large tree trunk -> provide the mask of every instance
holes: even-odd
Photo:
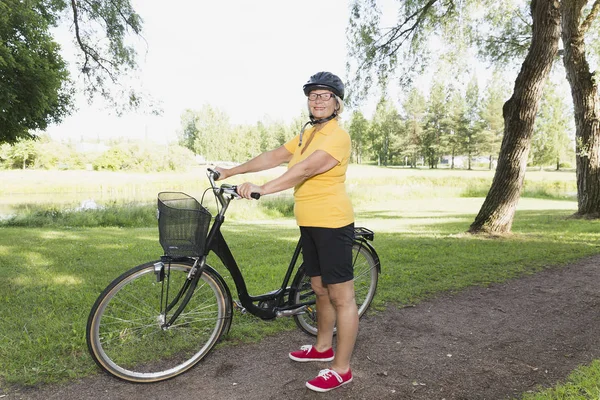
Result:
[[[600,104],[597,83],[595,83],[586,58],[584,38],[585,31],[589,28],[589,21],[594,18],[600,7],[600,2],[596,0],[590,16],[584,22],[582,11],[588,0],[563,0],[561,4],[562,24],[562,38],[564,49],[563,61],[565,66],[573,100],[576,130],[576,170],[578,194],[578,207],[577,216],[589,218],[600,218]]]
[[[560,35],[560,23],[559,4],[553,0],[532,0],[531,9],[533,20],[532,40],[528,53],[516,80],[513,95],[503,106],[503,114],[505,126],[503,139],[493,182],[480,211],[468,231],[472,233],[489,233],[500,234],[510,232],[516,208],[523,184],[533,131],[534,122],[542,94],[542,90],[558,51],[558,43]]]

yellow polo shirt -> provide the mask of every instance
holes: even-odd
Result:
[[[306,130],[303,135],[302,147],[298,147],[299,135],[283,145],[293,155],[287,169],[304,160],[317,150],[323,150],[337,160],[338,164],[328,171],[317,175],[294,187],[295,205],[294,209],[297,222],[299,226],[314,227],[339,228],[354,222],[354,214],[351,202],[345,187],[346,173],[351,152],[351,142],[349,134],[339,126],[335,119],[328,122],[321,130],[317,132],[305,151],[301,153],[315,129],[314,127]]]

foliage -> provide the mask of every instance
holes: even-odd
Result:
[[[453,125],[449,111],[449,95],[444,84],[435,80],[431,87],[424,125],[424,132],[422,144],[422,151],[427,163],[430,168],[436,168],[442,156],[448,153],[449,145],[451,141],[450,137],[453,133]]]
[[[81,168],[83,164],[78,154],[70,146],[60,143],[52,141],[47,135],[41,135],[38,140],[30,139],[20,139],[12,145],[4,143],[0,152],[0,168],[11,169],[24,169],[28,168],[45,169]]]
[[[0,226],[21,227],[106,227],[110,226],[117,227],[146,227],[156,225],[156,205],[120,204],[115,203],[103,206],[98,206],[94,204],[94,208],[80,207],[65,209],[52,205],[25,205],[17,208],[14,215],[1,221]]]
[[[467,87],[465,98],[465,104],[464,115],[461,116],[461,121],[464,121],[463,126],[456,131],[459,135],[459,141],[462,153],[466,155],[468,168],[471,169],[471,163],[474,156],[480,155],[491,147],[489,144],[490,140],[484,135],[483,122],[481,118],[479,88],[475,75],[473,76]]]
[[[72,91],[66,64],[59,53],[60,47],[51,37],[49,30],[54,23],[53,8],[41,1],[24,2],[17,0],[3,0],[0,5],[0,143],[15,143],[21,138],[25,139],[33,137],[29,130],[43,130],[51,123],[59,123],[72,109]],[[23,153],[23,163],[27,164],[27,157]]]
[[[481,111],[482,127],[482,134],[487,142],[486,148],[489,152],[490,156],[490,163],[489,168],[492,169],[493,156],[497,156],[499,152],[504,132],[504,119],[502,113],[503,104],[510,96],[509,92],[510,88],[500,78],[498,71],[494,71],[493,75],[485,89],[482,101]]]
[[[350,124],[348,130],[351,138],[352,148],[352,152],[351,161],[360,164],[362,163],[364,158],[367,153],[367,147],[368,133],[370,128],[370,124],[369,122],[360,111],[354,111],[352,115]]]
[[[84,0],[78,1],[56,0],[3,0],[0,5],[0,104],[0,143],[16,143],[19,138],[28,139],[36,136],[35,130],[43,130],[51,123],[58,123],[72,111],[74,90],[65,61],[59,54],[60,47],[53,39],[51,29],[64,22],[70,26],[80,52],[79,68],[85,79],[85,90],[90,99],[98,93],[115,104],[125,97],[126,105],[139,106],[141,99],[135,91],[115,84],[136,66],[136,53],[126,40],[130,33],[137,35],[141,33],[141,18],[136,14],[128,0]]]
[[[181,128],[179,132],[179,144],[189,149],[209,162],[226,161],[243,162],[263,152],[278,147],[286,142],[299,132],[298,122],[294,121],[287,126],[280,122],[259,122],[255,125],[234,125],[229,122],[229,116],[224,112],[205,103],[199,111],[187,110],[181,115]]]
[[[473,25],[474,41],[477,45],[480,55],[491,60],[498,66],[509,63],[514,60],[524,58],[531,42],[532,16],[531,18],[530,2],[510,0],[491,1],[487,0],[482,3],[483,16],[479,26]]]
[[[545,90],[536,122],[532,144],[532,150],[530,158],[532,165],[537,165],[542,166],[555,164],[556,169],[560,169],[561,162],[571,159],[574,152],[569,134],[570,124],[571,119],[568,117],[567,110],[563,97],[558,94],[555,86],[548,84]]]
[[[185,170],[194,164],[193,152],[178,145],[160,146],[138,142],[125,142],[112,147],[97,158],[93,163],[94,170],[104,170],[115,171],[128,170],[149,172]]]
[[[392,138],[399,133],[401,123],[398,112],[393,104],[385,99],[381,99],[377,106],[374,116],[369,129],[369,134],[371,149],[377,161],[377,165],[382,165],[386,166],[393,163],[394,150],[393,146],[395,143]]]
[[[354,111],[345,126],[352,138],[352,161],[357,163],[374,162],[383,165],[427,165],[431,168],[437,168],[440,162],[447,163],[452,168],[462,167],[464,158],[466,167],[486,168],[493,169],[503,135],[504,123],[501,107],[508,96],[508,86],[500,75],[494,75],[481,96],[474,77],[464,93],[457,85],[445,85],[442,80],[434,80],[427,97],[415,88],[410,89],[399,111],[394,107],[391,98],[382,98],[372,118],[368,119],[359,111]],[[164,149],[139,143],[114,141],[112,147],[104,154],[82,152],[78,143],[58,143],[42,135],[38,141],[25,141],[12,146],[6,145],[0,147],[0,168],[75,169],[90,165],[99,170],[119,171],[124,170],[147,171],[181,170],[188,167],[192,154],[182,152],[184,147],[202,156],[206,162],[232,161],[242,162],[267,149],[280,146],[297,133],[307,118],[303,113],[287,125],[277,121],[261,121],[254,125],[236,125],[229,123],[229,115],[206,104],[199,111],[187,110],[182,114],[178,141],[182,147],[172,146],[165,157]],[[573,153],[563,156],[560,164],[567,165],[575,163]],[[534,158],[542,148],[534,145],[531,154]],[[551,130],[553,122],[549,119],[547,129]],[[440,79],[445,72],[441,68],[438,74]],[[485,156],[487,161],[482,161],[481,156]]]
[[[35,159],[30,167],[37,169],[81,169],[85,167],[85,155],[77,152],[72,144],[63,143],[51,140],[48,136],[42,135],[39,139],[34,142],[35,150]]]
[[[434,37],[447,45],[452,42],[443,42],[442,37],[447,35],[457,39],[462,30],[453,30],[450,21],[457,21],[460,5],[454,1],[418,0],[399,2],[397,23],[390,27],[382,22],[383,16],[380,2],[373,0],[352,0],[350,8],[350,18],[347,30],[348,52],[350,60],[347,64],[347,74],[349,78],[350,103],[358,103],[367,96],[375,84],[379,84],[384,92],[391,78],[396,76],[405,87],[410,85],[415,77],[422,73],[428,63],[431,50],[429,45]],[[451,45],[452,49],[457,48]]]
[[[426,110],[426,99],[415,87],[409,92],[407,100],[402,104],[405,112],[405,129],[406,135],[400,144],[402,151],[401,155],[405,157],[411,167],[416,167],[417,162],[422,146],[421,140],[423,128],[423,123]]]
[[[189,150],[177,145],[158,146],[154,144],[134,141],[124,142],[117,142],[107,150],[96,154],[77,149],[76,145],[72,143],[64,143],[53,141],[48,136],[42,135],[36,140],[31,139],[19,141],[12,145],[5,144],[0,146],[0,169],[76,169],[83,169],[89,164],[96,170],[120,171],[124,170],[152,172],[161,171],[182,171],[195,164],[194,155]]]
[[[85,91],[91,97],[97,94],[122,106],[126,105],[137,107],[141,100],[136,92],[123,85],[114,90],[109,85],[120,83],[119,79],[136,68],[136,53],[132,45],[127,42],[129,35],[140,35],[142,30],[142,19],[134,10],[129,0],[82,0],[75,2],[64,0],[43,0],[52,2],[59,5],[61,11],[69,13],[76,42],[80,51],[79,67],[86,80]],[[125,104],[121,104],[121,98],[125,98]]]

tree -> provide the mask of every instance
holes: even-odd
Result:
[[[411,167],[415,168],[419,157],[422,146],[422,140],[424,119],[426,108],[426,102],[425,97],[416,89],[414,88],[409,92],[407,100],[402,104],[406,115],[405,121],[406,127],[405,131],[406,135],[402,143],[402,155],[408,160]]]
[[[10,154],[14,166],[20,166],[20,168],[25,169],[30,165],[34,163],[36,156],[36,152],[35,143],[30,139],[21,139],[12,145],[12,148]]]
[[[387,166],[391,160],[391,155],[390,148],[394,135],[396,135],[399,129],[399,119],[398,112],[390,101],[382,98],[378,104],[370,127],[369,134],[371,142],[371,148],[376,158],[379,165]]]
[[[72,109],[69,76],[66,64],[59,54],[59,46],[52,39],[48,31],[51,23],[36,6],[30,7],[29,3],[16,0],[3,0],[0,5],[0,143],[16,143],[20,138],[29,139],[33,137],[29,130],[44,130],[50,122],[59,123]]]
[[[562,28],[562,39],[564,50],[563,60],[570,85],[574,108],[576,132],[576,153],[578,200],[578,207],[577,216],[592,218],[600,218],[600,99],[598,91],[598,74],[591,73],[586,54],[585,39],[586,34],[593,32],[597,35],[598,29],[590,30],[591,26],[597,21],[597,16],[600,11],[600,0],[595,0],[586,16],[584,9],[588,0],[563,0],[560,5]]]
[[[76,42],[80,51],[79,69],[85,79],[85,91],[90,99],[99,94],[114,104],[139,106],[141,99],[137,92],[118,84],[120,79],[136,67],[136,53],[126,40],[130,32],[136,35],[141,33],[142,19],[135,13],[128,0],[3,0],[0,5],[0,143],[14,143],[20,138],[33,138],[37,136],[30,131],[45,129],[49,123],[58,123],[72,111],[74,90],[66,64],[59,53],[59,45],[53,40],[50,29],[59,25],[63,21],[69,21]]]
[[[272,134],[271,129],[261,123],[253,126],[236,125],[232,127],[226,136],[221,139],[220,147],[227,152],[218,159],[222,160],[226,160],[238,162],[244,162],[263,152],[261,140]],[[272,147],[264,147],[269,150],[273,149],[276,147],[273,143]]]
[[[451,168],[455,168],[455,157],[459,155],[464,155],[467,150],[468,139],[470,134],[470,122],[468,116],[468,110],[465,96],[462,95],[459,91],[455,91],[452,96],[449,106],[450,106],[450,116],[452,125],[451,132],[449,139],[449,147],[451,154]]]
[[[216,109],[206,103],[199,111],[186,110],[181,118],[182,130],[180,131],[179,144],[190,149],[196,154],[203,156],[207,160],[215,161],[218,160],[227,160],[230,156],[228,143],[230,143],[231,132],[231,127],[229,121],[229,116],[223,111]]]
[[[399,134],[400,128],[400,117],[398,111],[394,105],[389,101],[382,99],[378,105],[375,112],[372,123],[372,129],[378,132],[380,146],[379,150],[378,159],[385,166],[392,164],[394,152],[393,145],[395,142],[394,138]]]
[[[437,168],[437,165],[441,158],[448,149],[448,138],[451,133],[451,122],[449,116],[448,98],[449,94],[444,84],[436,81],[432,86],[427,104],[427,109],[425,119],[425,126],[422,144],[425,157],[430,168]]]
[[[369,122],[360,111],[354,111],[351,118],[349,129],[352,145],[352,152],[351,157],[353,162],[361,164],[363,160],[367,140],[367,136],[369,131]]]
[[[178,142],[180,146],[193,150],[194,148],[194,143],[198,134],[198,130],[196,126],[198,119],[196,114],[193,110],[187,109],[182,113],[180,118],[181,122],[181,128],[178,132]]]
[[[479,89],[476,77],[474,75],[467,86],[465,97],[465,109],[461,121],[464,122],[462,129],[458,129],[459,137],[459,141],[461,145],[462,151],[467,157],[467,166],[468,170],[472,170],[472,160],[474,156],[480,155],[490,147],[489,138],[484,129],[484,124],[481,118],[481,111]]]
[[[541,95],[541,91],[558,51],[558,41],[560,34],[560,16],[557,4],[550,0],[532,0],[530,6],[532,21],[531,41],[526,56],[516,80],[512,96],[503,107],[505,131],[495,176],[483,206],[469,230],[474,233],[480,232],[503,233],[510,231],[516,206],[521,192],[535,118]],[[460,7],[468,7],[469,3],[442,2],[438,0],[429,0],[404,2],[398,25],[381,34],[378,16],[375,0],[355,0],[351,9],[349,29],[350,43],[350,54],[357,64],[351,72],[355,75],[350,84],[362,86],[367,80],[363,77],[375,74],[379,80],[385,82],[400,60],[402,64],[410,66],[414,64],[400,55],[409,54],[413,60],[419,61],[418,55],[422,53],[419,44],[431,31],[446,32],[445,27],[464,23],[473,13],[466,12]],[[360,95],[362,90],[354,90]],[[504,8],[501,13],[508,14]],[[478,32],[475,25],[473,31]]]
[[[517,204],[522,189],[535,118],[544,85],[558,51],[558,43],[560,32],[560,15],[556,4],[550,0],[532,0],[531,13],[533,18],[531,43],[527,55],[516,80],[513,95],[503,106],[503,113],[505,129],[496,171],[490,190],[475,220],[469,228],[469,232],[508,233],[511,229]]]
[[[565,0],[560,2],[561,34],[564,49],[562,58],[567,74],[567,79],[570,85],[573,102],[576,131],[576,156],[578,211],[575,216],[590,218],[600,218],[600,157],[598,153],[600,149],[600,104],[597,73],[591,73],[586,46],[586,41],[596,55],[600,54],[600,25],[598,18],[600,11],[600,0]],[[520,29],[507,24],[506,37],[529,37],[522,28],[527,25],[520,24]],[[513,42],[508,40],[508,47],[519,48]]]
[[[139,141],[118,142],[93,161],[93,169],[98,170],[121,171],[127,170],[148,172],[169,171],[177,171],[186,169],[193,164],[193,153],[188,149],[177,145],[161,146],[154,146],[145,142]]]
[[[46,134],[42,134],[34,143],[35,147],[36,156],[33,168],[38,169],[76,169],[84,167],[84,162],[80,153],[76,152],[72,145],[54,141]]]
[[[545,165],[556,164],[556,170],[560,170],[561,160],[564,161],[568,154],[571,141],[568,134],[569,122],[567,110],[562,97],[557,93],[555,85],[549,84],[544,93],[535,126],[530,159],[533,165],[538,165],[541,167]]]
[[[260,139],[259,138],[260,144],[260,152],[268,151],[278,147],[276,132],[272,130],[262,122],[258,121],[256,127],[259,133]],[[239,144],[236,145],[239,146]]]
[[[494,165],[493,157],[499,153],[504,130],[504,122],[502,114],[502,108],[505,101],[509,96],[507,89],[499,77],[496,70],[488,84],[482,101],[481,114],[483,129],[482,133],[487,137],[489,160],[489,169],[491,170]]]

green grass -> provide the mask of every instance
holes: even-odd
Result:
[[[557,385],[556,387],[548,389],[535,393],[527,393],[521,398],[524,400],[595,400],[600,398],[600,360],[595,360],[588,366],[581,367],[575,370],[567,379],[565,383]]]
[[[69,208],[54,204],[26,204],[13,207],[15,214],[0,221],[0,226],[15,227],[88,227],[148,227],[156,222],[156,204],[119,204],[113,203],[97,209],[87,209],[81,210],[74,206]]]
[[[491,178],[490,172],[422,171],[358,168],[349,179],[349,189],[356,207],[356,223],[376,231],[374,244],[380,256],[383,268],[374,307],[378,309],[389,303],[399,305],[413,304],[447,291],[457,291],[472,285],[485,285],[533,273],[545,268],[557,267],[585,256],[600,253],[600,221],[568,219],[576,209],[576,202],[564,200],[574,179],[564,174],[530,180],[532,187],[555,189],[543,191],[547,195],[520,199],[511,237],[492,239],[464,234],[482,203],[483,197],[469,197],[469,189],[485,185],[483,180]],[[150,214],[135,224],[135,205],[115,206],[109,213],[76,213],[57,206],[55,214],[41,218],[34,212],[22,218],[23,226],[5,226],[0,229],[0,355],[0,384],[34,385],[85,376],[98,372],[85,346],[85,325],[90,308],[101,290],[122,272],[136,265],[158,258],[163,253],[158,242],[154,205],[140,207],[140,214]],[[248,288],[253,295],[277,288],[297,240],[298,230],[293,219],[289,194],[259,201],[234,201],[223,232],[247,279]],[[258,340],[268,335],[295,327],[291,318],[265,322],[251,316],[236,314],[229,336],[222,345]],[[235,289],[226,271],[212,256],[208,261],[223,274],[233,294]],[[201,197],[201,189],[194,189],[190,194]],[[41,213],[53,205],[41,205]],[[562,397],[535,397],[536,400]]]

